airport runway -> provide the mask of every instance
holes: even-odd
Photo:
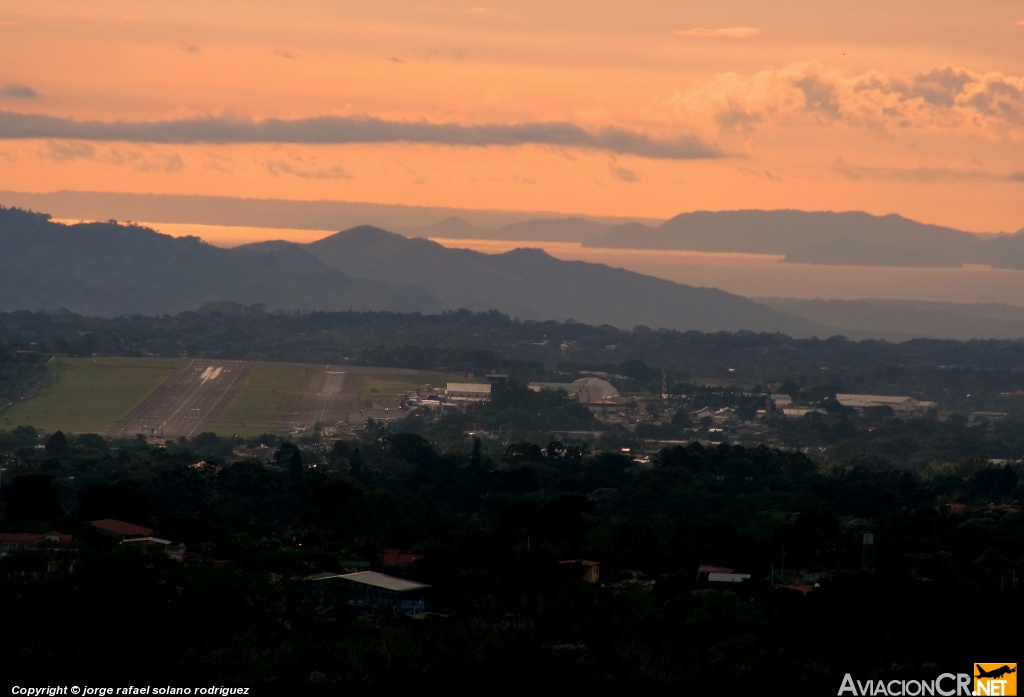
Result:
[[[145,400],[111,430],[109,434],[125,437],[141,433],[147,436],[190,437],[203,432],[215,419],[239,387],[243,384],[251,366],[249,362],[202,359],[189,359]]]
[[[172,375],[138,406],[108,432],[111,436],[130,437],[140,433],[146,436],[175,438],[182,436],[190,438],[206,431],[213,431],[221,413],[244,384],[256,362],[197,358],[186,360]],[[424,381],[429,381],[430,373],[406,369],[327,365],[313,366],[304,365],[304,369],[311,369],[307,383],[301,388],[295,411],[280,413],[278,421],[263,426],[270,432],[285,434],[305,431],[317,424],[327,429],[364,423],[367,418],[382,419],[400,418],[399,400],[393,396],[382,396],[372,400],[372,404],[356,404],[358,376],[366,374],[379,375],[424,375]],[[219,422],[219,429],[227,426]]]
[[[356,379],[351,367],[327,365],[319,368],[311,378],[299,404],[298,411],[293,414],[287,415],[282,419],[282,426],[290,430],[306,429],[318,423],[326,427],[335,426],[341,422],[346,422],[349,416],[350,405],[353,399]]]
[[[341,425],[363,424],[367,418],[382,419],[392,419],[404,416],[399,407],[400,400],[391,396],[383,396],[372,400],[373,407],[355,403],[357,380],[360,375],[422,375],[425,382],[430,382],[431,374],[421,371],[407,369],[328,365],[319,370],[310,380],[305,394],[296,413],[287,415],[282,420],[282,426],[290,430],[308,429],[316,424],[329,428]]]

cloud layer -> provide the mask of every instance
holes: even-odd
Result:
[[[747,39],[754,38],[761,35],[762,31],[758,28],[739,26],[716,29],[711,29],[703,27],[674,31],[674,35],[695,38],[717,38],[740,39]]]
[[[961,67],[939,66],[908,76],[894,75],[873,71],[852,76],[814,64],[795,64],[782,69],[764,71],[752,75],[722,74],[705,84],[678,95],[671,102],[682,110],[706,122],[708,117],[723,129],[753,130],[761,124],[841,121],[850,125],[890,131],[902,129],[960,130],[988,137],[1024,137],[1024,79],[995,72],[980,74]]]
[[[654,159],[702,159],[722,156],[717,148],[695,137],[685,137],[672,141],[656,140],[639,133],[611,127],[592,132],[568,122],[545,122],[514,124],[461,125],[450,123],[404,122],[365,117],[344,117],[328,116],[290,120],[269,119],[262,121],[238,120],[216,117],[154,121],[80,121],[43,115],[0,112],[0,139],[52,138],[70,140],[178,144],[279,143],[312,144],[379,143],[401,142],[459,146],[512,146],[528,144],[590,149]]]
[[[996,171],[976,168],[952,167],[870,167],[846,163],[840,160],[831,169],[850,180],[868,179],[913,182],[953,181],[957,180],[1024,181],[1024,173]]]
[[[18,83],[6,83],[0,86],[0,97],[19,99],[33,99],[39,97],[38,92],[29,86]]]

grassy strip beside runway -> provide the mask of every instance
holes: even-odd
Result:
[[[211,430],[221,435],[253,436],[277,430],[283,418],[296,412],[311,379],[317,371],[318,367],[296,364],[284,364],[260,363],[253,366],[247,379],[218,417]]]
[[[87,357],[83,358],[56,358],[49,365],[52,375],[50,384],[34,397],[14,405],[0,414],[0,428],[9,429],[22,425],[29,425],[45,431],[61,430],[79,433],[104,433],[123,418],[169,377],[180,363],[181,359],[165,358]]]

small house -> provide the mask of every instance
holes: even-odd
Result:
[[[135,547],[161,547],[167,556],[179,561],[183,561],[187,550],[184,544],[180,543],[174,544],[171,540],[150,536],[126,538],[122,540],[120,544]]]
[[[362,614],[369,614],[381,610],[388,610],[396,614],[419,614],[427,611],[423,592],[429,585],[424,584],[372,571],[363,571],[333,576],[330,580],[323,578],[318,580],[334,583],[334,579],[345,584],[342,590],[345,604]]]
[[[29,547],[43,547],[55,544],[64,544],[72,542],[72,536],[54,531],[42,533],[28,533],[6,532],[0,533],[0,557],[5,556],[10,553]]]
[[[143,526],[137,525],[114,519],[104,519],[100,520],[92,521],[89,524],[102,532],[121,539],[129,538],[150,537],[154,533],[153,529]]]
[[[711,573],[731,573],[734,571],[732,568],[714,565],[700,564],[698,568],[698,576],[705,576],[705,577]]]

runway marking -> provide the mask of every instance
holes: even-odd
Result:
[[[217,406],[226,394],[228,394],[235,383],[245,370],[237,370],[231,382],[220,394],[217,399],[207,412],[207,414],[213,413]],[[203,418],[200,418],[192,430],[188,433],[188,437],[191,437],[195,430],[201,425]],[[210,379],[215,378],[220,372],[220,368],[218,368],[215,374]]]
[[[200,377],[202,381],[196,389],[189,395],[182,400],[181,401],[181,405],[176,408],[172,414],[166,419],[164,421],[160,426],[162,432],[169,422],[174,419],[177,415],[178,411],[189,405],[189,402],[194,399],[201,389],[206,386],[206,381],[213,378],[205,378],[211,370],[212,366],[208,365],[206,369]],[[187,368],[197,361],[194,357],[188,364],[185,368],[187,372]],[[199,427],[199,423],[192,430],[188,432],[189,437]],[[190,409],[197,412],[199,410],[198,406]],[[220,375],[220,369],[217,369],[216,375]],[[182,421],[186,421],[186,418],[182,417]],[[219,402],[220,398],[216,401]],[[210,375],[213,376],[212,372]],[[223,397],[223,394],[220,395]]]
[[[324,403],[319,421],[322,427],[324,417],[329,400],[330,399],[336,375],[345,375],[344,371],[328,371],[327,374],[331,376],[330,386],[328,386],[327,393],[325,396]]]
[[[219,367],[208,366],[203,372],[200,377],[204,383],[208,380],[212,380],[217,378],[219,376],[223,369]]]
[[[201,383],[191,395],[182,401],[181,405],[166,419],[161,423],[160,427],[162,428],[178,414],[190,401],[198,392],[202,388],[203,384]],[[193,359],[186,368],[186,372],[196,360],[197,359]]]

